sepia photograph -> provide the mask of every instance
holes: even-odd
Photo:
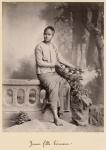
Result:
[[[5,132],[104,132],[104,2],[2,2],[2,131]]]

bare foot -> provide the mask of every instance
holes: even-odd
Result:
[[[63,124],[61,120],[62,119],[54,119],[54,124],[55,122],[56,126],[63,126]]]

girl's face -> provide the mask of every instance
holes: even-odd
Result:
[[[52,39],[54,35],[53,31],[51,29],[47,29],[44,33],[44,41],[46,42],[50,42]]]

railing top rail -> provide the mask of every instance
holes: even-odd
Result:
[[[40,81],[37,79],[25,79],[27,80],[19,79],[5,79],[4,81],[3,79],[2,85],[18,85],[16,86],[20,85],[18,86],[22,85],[20,86],[24,85],[28,86],[33,85],[40,85]]]

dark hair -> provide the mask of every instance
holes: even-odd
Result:
[[[55,32],[55,31],[54,27],[50,26],[48,26],[44,29],[44,33],[49,29],[53,31],[53,35]]]

